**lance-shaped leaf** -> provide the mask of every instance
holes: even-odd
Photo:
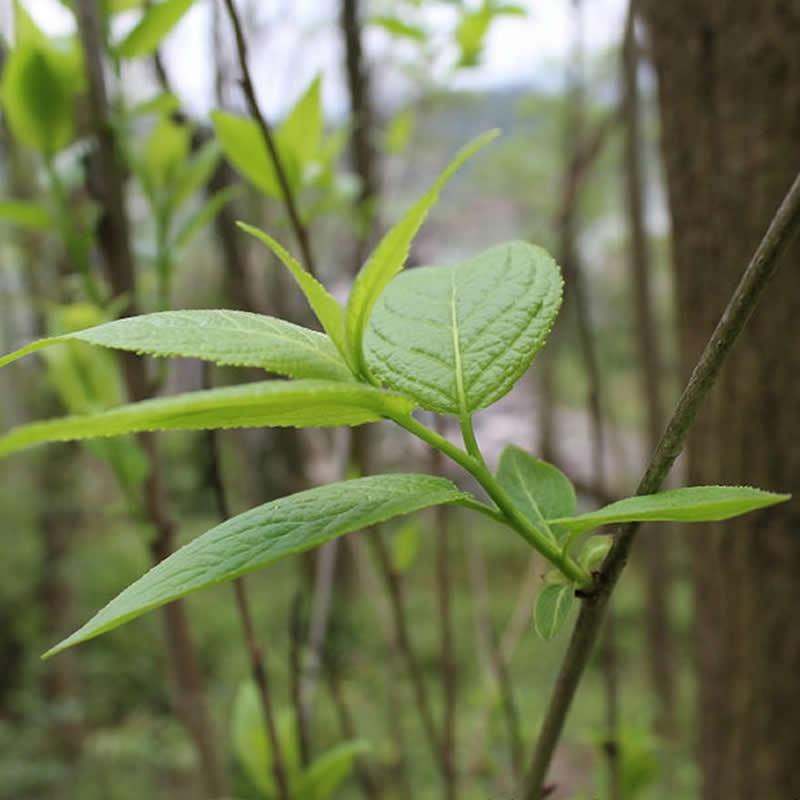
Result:
[[[278,257],[291,273],[313,310],[322,326],[344,357],[347,358],[347,352],[344,341],[344,318],[342,309],[338,302],[318,280],[303,268],[301,264],[288,253],[277,241],[261,230],[242,222],[236,222],[240,228],[261,241]]]
[[[372,310],[381,294],[392,279],[403,267],[407,258],[412,240],[421,226],[429,210],[437,201],[439,192],[456,171],[469,157],[499,134],[496,129],[479,137],[462,149],[440,177],[410,210],[384,237],[360,271],[353,285],[346,309],[346,341],[351,363],[355,364],[359,371],[366,374],[362,342]]]
[[[417,268],[397,276],[381,297],[373,313],[364,343],[367,366],[375,378],[417,399],[423,408],[464,418],[502,397],[523,373],[547,336],[561,304],[562,279],[557,265],[544,249],[520,241],[495,246],[468,260],[453,265]]]
[[[36,341],[0,359],[0,367],[36,350],[70,340],[78,340],[106,347],[163,357],[185,357],[198,358],[223,365],[260,367],[271,372],[291,377],[351,381],[352,376],[341,356],[327,336],[273,317],[235,310],[187,310],[160,312],[117,320],[80,331]]]
[[[574,515],[576,510],[576,495],[573,485],[565,475],[553,465],[538,459],[518,447],[510,446],[502,452],[497,471],[498,482],[528,519],[539,529],[546,533],[550,529],[542,524],[543,520]]]
[[[194,540],[161,562],[110,602],[79,630],[49,651],[46,656],[112,629],[144,613],[188,594],[243,575],[285,557],[305,551],[343,534],[373,525],[397,516],[435,505],[455,502],[466,495],[446,479],[427,475],[392,474],[367,477],[318,487],[267,503],[230,519]]]
[[[356,425],[378,420],[387,415],[408,414],[415,404],[407,398],[365,385],[327,381],[299,380],[295,381],[270,381],[194,392],[139,402],[91,415],[68,417],[23,425],[0,437],[0,457],[45,442],[89,439],[135,432],[162,430],[192,430],[220,428],[266,426],[323,427],[341,425]]]
[[[767,492],[749,487],[721,486],[697,486],[677,489],[654,494],[629,497],[589,513],[556,519],[552,522],[576,533],[607,524],[637,521],[669,521],[694,522],[723,520],[789,500],[792,495]]]
[[[117,56],[125,58],[141,57],[153,53],[158,47],[163,39],[177,23],[193,4],[196,0],[161,0],[163,1],[149,6],[144,12],[139,22],[115,48]]]
[[[575,584],[570,583],[547,583],[540,590],[536,599],[534,613],[534,623],[535,629],[541,638],[546,641],[552,639],[565,624],[574,601]]]

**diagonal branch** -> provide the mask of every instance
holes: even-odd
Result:
[[[800,227],[800,176],[798,174],[757,249],[695,368],[637,490],[640,495],[656,492],[683,448],[688,433],[705,398],[714,384],[729,353],[777,268],[781,256]],[[638,522],[619,526],[614,544],[596,577],[594,591],[585,597],[539,736],[523,795],[528,800],[540,800],[544,795],[543,783],[579,682],[587,664],[612,592],[626,563],[638,529]]]
[[[317,276],[310,244],[308,231],[301,219],[294,194],[288,180],[287,174],[277,147],[271,127],[259,107],[247,60],[247,47],[239,17],[232,0],[225,0],[225,4],[234,32],[239,63],[242,72],[241,85],[251,114],[258,126],[274,167],[291,225],[299,244],[304,265],[311,274]]]

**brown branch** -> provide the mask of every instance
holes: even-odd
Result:
[[[696,365],[637,490],[637,495],[656,492],[683,448],[688,433],[705,398],[717,379],[729,353],[777,268],[781,256],[800,227],[800,173],[794,181],[751,260]],[[546,713],[525,785],[524,797],[528,800],[539,800],[543,795],[543,783],[579,682],[587,664],[612,592],[627,562],[638,528],[638,523],[628,523],[618,527],[615,542],[596,577],[595,590],[584,600]]]
[[[306,634],[306,627],[303,612],[303,595],[302,591],[296,591],[291,604],[289,615],[289,633],[290,647],[289,651],[290,683],[290,693],[296,721],[298,750],[301,765],[306,766],[310,763],[311,757],[310,739],[308,729],[306,710],[302,701],[301,682],[303,671],[301,654]]]
[[[257,124],[271,159],[279,184],[282,196],[292,228],[298,241],[305,267],[313,275],[317,275],[310,244],[308,231],[301,219],[293,191],[289,183],[287,174],[277,147],[271,127],[259,106],[247,61],[247,47],[240,20],[232,0],[224,0],[234,32],[239,63],[242,74],[241,83],[250,113]]]
[[[233,581],[237,611],[241,622],[246,646],[250,662],[251,674],[259,695],[263,719],[272,752],[272,769],[281,800],[290,800],[287,772],[271,699],[269,678],[263,656],[263,652],[256,635],[244,578],[240,577]],[[219,516],[223,522],[229,519],[231,515],[220,468],[221,460],[219,431],[209,430],[206,434],[209,456],[209,476]],[[211,388],[210,364],[204,364],[204,388]]]
[[[359,0],[341,0],[340,25],[345,46],[345,69],[351,109],[351,138],[350,149],[353,166],[361,182],[356,209],[365,227],[357,238],[356,260],[355,269],[359,268],[365,256],[370,237],[370,232],[377,217],[376,207],[379,188],[378,184],[377,153],[373,138],[374,134],[373,111],[370,101],[369,76],[364,60],[359,19]]]
[[[561,246],[560,258],[572,295],[580,351],[588,381],[588,404],[590,420],[592,479],[602,493],[606,491],[606,441],[603,416],[603,385],[588,301],[586,277],[578,247],[579,223],[579,197],[591,167],[599,156],[618,115],[610,114],[588,135],[584,134],[586,114],[585,89],[583,70],[582,4],[576,0],[574,7],[575,34],[573,62],[575,62],[574,81],[565,116],[565,141],[572,142],[572,150],[568,154],[568,163],[561,208]],[[617,727],[619,696],[616,668],[617,664],[613,621],[609,613],[604,633],[602,666],[604,681],[607,726],[603,748],[608,775],[609,800],[620,800],[621,758]]]
[[[339,680],[338,665],[331,664],[329,659],[326,665],[327,685],[337,716],[344,740],[353,740],[358,736],[349,707],[346,702],[342,688]],[[357,779],[364,795],[369,800],[377,800],[382,796],[382,792],[362,756],[356,756],[354,767]]]
[[[135,271],[124,199],[124,177],[114,130],[111,124],[103,70],[103,46],[96,0],[76,0],[75,7],[89,89],[89,113],[97,142],[96,151],[97,167],[89,178],[91,191],[95,194],[105,214],[98,226],[98,240],[106,265],[113,293],[127,300],[123,314],[137,314]],[[175,601],[164,608],[162,614],[167,645],[174,671],[178,711],[197,748],[208,794],[213,798],[227,795],[225,772],[220,762],[210,716],[204,696],[203,681],[189,631],[184,602]],[[157,562],[169,555],[173,550],[174,530],[161,477],[161,466],[156,437],[151,433],[141,433],[138,438],[149,462],[149,474],[144,487],[144,505],[147,516],[157,533],[151,545],[152,558]],[[127,390],[131,400],[145,400],[150,392],[144,363],[134,353],[121,353],[120,357]]]
[[[474,602],[476,622],[486,653],[486,658],[495,683],[494,691],[499,691],[506,723],[510,747],[512,781],[517,782],[522,774],[523,764],[523,743],[518,709],[514,695],[513,684],[509,670],[510,656],[504,653],[491,618],[489,605],[489,594],[485,560],[477,535],[471,531],[467,543],[469,559],[470,588]],[[473,742],[473,753],[486,750],[483,741],[488,723],[488,702]],[[529,625],[530,611],[532,604],[532,597],[525,605],[525,626]],[[527,575],[523,582],[527,584]]]
[[[447,764],[436,729],[430,700],[422,671],[410,638],[407,622],[403,589],[400,577],[393,567],[387,546],[378,530],[369,530],[368,539],[375,554],[388,591],[396,644],[405,663],[413,688],[417,709],[436,764],[443,779],[447,781]]]

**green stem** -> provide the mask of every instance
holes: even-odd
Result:
[[[461,426],[463,439],[468,453],[485,466],[485,462],[481,452],[475,435],[471,415],[461,419]]]
[[[495,519],[500,519],[515,530],[535,549],[562,572],[569,580],[578,584],[578,588],[588,588],[592,586],[593,579],[590,573],[576,562],[567,554],[562,553],[557,544],[532,524],[519,510],[512,499],[499,484],[482,461],[454,445],[444,437],[424,425],[411,415],[400,415],[391,417],[395,422],[433,447],[441,451],[475,477],[498,507],[499,513],[476,501],[467,505]]]

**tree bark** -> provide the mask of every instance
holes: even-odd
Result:
[[[687,373],[739,276],[740,264],[754,248],[800,164],[800,4],[795,0],[711,0],[706,4],[643,2],[659,84],[665,162],[672,220],[682,368]],[[796,623],[796,597],[800,584],[800,503],[797,499],[768,511],[692,532],[696,602],[696,645],[699,672],[700,754],[706,800],[800,796],[800,729],[795,722],[800,714],[800,628]],[[688,469],[690,483],[744,483],[785,491],[797,490],[800,471],[800,379],[800,287],[796,266],[800,258],[797,241],[783,256],[785,262],[744,332],[690,438]]]

